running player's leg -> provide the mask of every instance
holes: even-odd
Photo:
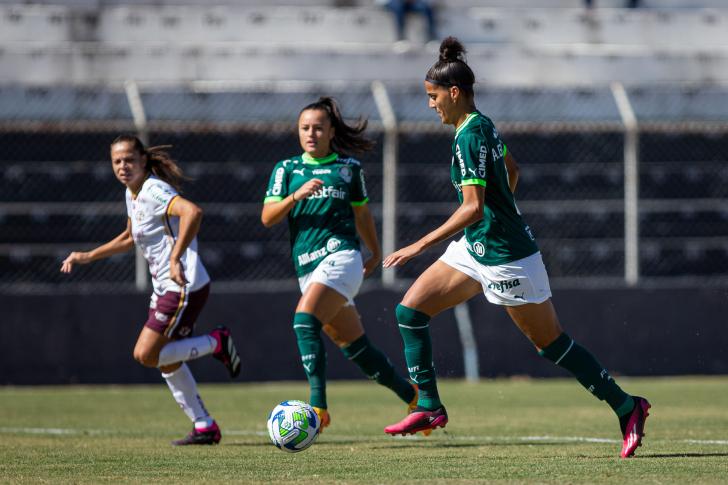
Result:
[[[195,380],[190,370],[184,361],[211,353],[215,350],[216,339],[209,336],[194,338],[186,338],[182,336],[191,334],[195,321],[207,298],[207,291],[190,293],[186,298],[184,294],[168,293],[161,297],[153,299],[148,319],[139,336],[134,351],[134,358],[145,366],[158,366],[175,400],[183,411],[193,423],[193,430],[185,438],[172,442],[176,445],[203,444],[212,444],[220,442],[221,434],[219,428],[208,412],[198,392]],[[164,363],[161,357],[168,347],[178,348],[183,344],[188,353],[182,355],[180,359],[169,363]],[[200,344],[204,346],[201,351],[197,350]]]
[[[319,282],[313,282],[307,286],[297,306],[293,324],[295,332],[303,366],[309,382],[310,390],[310,403],[319,416],[323,427],[329,425],[330,419],[327,411],[326,388],[326,355],[321,333],[323,322],[331,321],[334,317],[347,302],[346,297],[329,287]]]
[[[153,296],[146,325],[139,337],[134,350],[134,358],[143,365],[150,367],[160,367],[196,359],[211,354],[225,365],[231,377],[236,377],[240,370],[240,360],[228,329],[221,326],[206,335],[195,337],[188,337],[192,332],[195,322],[206,302],[209,294],[209,285],[197,291],[188,293],[167,292],[160,297]],[[158,333],[168,338],[165,342],[161,342],[155,337]]]
[[[220,441],[220,431],[214,420],[209,414],[198,392],[196,382],[188,366],[183,361],[159,367],[162,376],[165,380],[175,400],[185,414],[193,424],[193,430],[187,437],[172,443],[176,445],[195,444],[212,444]],[[139,336],[134,351],[134,356],[137,361],[151,367],[150,363],[155,362],[160,350],[172,342],[170,338],[145,325]]]
[[[576,342],[562,330],[552,303],[550,299],[542,303],[506,307],[506,311],[519,328],[539,350],[539,354],[559,366],[571,372],[582,385],[599,399],[607,402],[617,415],[625,442],[622,451],[622,457],[631,456],[641,443],[645,419],[650,405],[644,398],[630,396],[621,389],[607,371],[589,351]]]
[[[368,378],[392,390],[401,399],[408,404],[412,402],[416,394],[415,387],[397,373],[389,359],[375,345],[371,343],[364,331],[360,317],[354,305],[345,305],[329,323],[323,326],[324,331],[334,342],[348,359],[356,364]]]
[[[439,398],[432,356],[432,347],[429,329],[429,321],[431,317],[471,298],[482,291],[482,286],[478,281],[442,261],[438,260],[425,271],[410,288],[396,310],[398,325],[404,344],[406,360],[410,378],[419,388],[418,404],[416,410],[400,422],[385,428],[385,432],[391,434],[406,434],[442,426],[447,422],[447,415]]]

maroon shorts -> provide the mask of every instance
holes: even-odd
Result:
[[[196,291],[187,293],[184,289],[180,292],[167,291],[162,295],[152,294],[148,316],[145,326],[171,339],[185,338],[191,335],[195,322],[206,302],[210,291],[210,285],[208,284]]]

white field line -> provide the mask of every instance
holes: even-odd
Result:
[[[621,443],[621,440],[594,437],[578,436],[553,436],[549,435],[539,436],[473,436],[446,434],[448,440],[463,441],[471,441],[487,443],[529,442],[569,443]],[[55,428],[15,427],[0,427],[0,434],[66,435],[70,436],[81,435],[118,435],[127,433],[120,433],[110,430],[92,429]],[[659,443],[664,442],[703,445],[709,445],[728,446],[728,440],[704,440],[694,439],[672,440],[655,440],[649,439],[649,443]],[[267,437],[268,433],[264,431],[248,430],[224,430],[223,434],[229,436],[246,436]],[[337,436],[326,433],[325,437],[326,441],[368,441],[373,438],[369,436],[361,437]],[[431,439],[413,435],[408,437],[395,436],[394,439],[422,440]]]

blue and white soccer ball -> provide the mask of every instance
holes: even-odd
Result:
[[[294,453],[303,451],[314,443],[319,434],[320,422],[317,414],[309,404],[298,400],[282,401],[270,413],[267,424],[269,436],[274,445],[285,452]]]

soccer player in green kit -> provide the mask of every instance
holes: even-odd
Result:
[[[338,105],[332,98],[324,97],[302,109],[298,121],[299,140],[304,153],[279,162],[274,167],[264,201],[261,220],[267,228],[288,218],[293,261],[302,294],[294,315],[293,324],[302,361],[310,386],[310,403],[320,417],[322,429],[330,424],[326,395],[326,357],[321,334],[322,329],[337,345],[348,359],[354,362],[371,379],[389,388],[413,410],[417,401],[417,388],[398,374],[386,356],[368,340],[353,302],[363,279],[374,271],[381,261],[381,252],[373,218],[367,204],[368,200],[361,164],[347,154],[364,152],[372,148],[373,142],[361,135],[366,127],[366,120],[350,127],[343,121]],[[367,261],[362,261],[357,234],[372,254]]]
[[[650,405],[646,399],[625,393],[592,354],[563,331],[552,303],[548,277],[532,233],[521,217],[513,196],[518,180],[518,166],[504,144],[491,120],[475,109],[473,86],[476,77],[464,60],[464,48],[457,39],[449,37],[441,43],[439,60],[428,71],[424,84],[430,107],[436,111],[443,123],[455,126],[450,173],[460,205],[446,222],[414,243],[386,257],[383,263],[384,268],[399,266],[436,244],[464,230],[464,237],[450,244],[442,257],[421,274],[395,309],[411,380],[419,386],[418,406],[401,421],[385,428],[387,434],[410,434],[445,426],[448,418],[437,389],[429,327],[431,317],[482,292],[491,303],[503,306],[513,321],[538,349],[540,355],[572,373],[580,383],[598,398],[607,402],[618,416],[623,437],[622,458],[630,457],[641,443],[645,423]]]

